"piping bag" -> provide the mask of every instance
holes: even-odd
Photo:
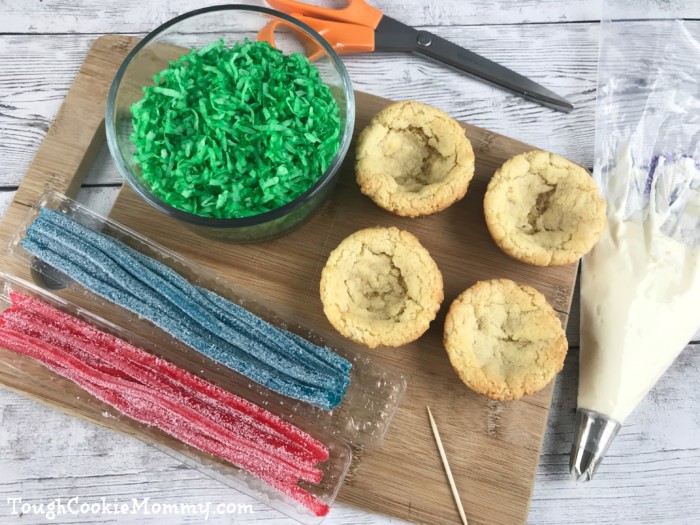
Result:
[[[581,331],[579,388],[575,430],[570,459],[570,474],[575,481],[591,480],[622,424],[682,351],[700,324],[700,30],[694,36],[681,20],[602,21],[601,28],[594,177],[607,203],[607,226],[595,247],[582,259],[581,288]]]

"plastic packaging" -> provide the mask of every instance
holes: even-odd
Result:
[[[49,192],[34,205],[10,242],[9,253],[37,269],[38,281],[51,284],[52,279],[67,279],[56,275],[54,270],[38,263],[19,244],[27,228],[38,214],[41,207],[62,210],[80,223],[115,238],[174,269],[192,283],[209,289],[240,305],[276,326],[292,331],[317,344],[328,346],[352,363],[351,382],[342,403],[331,412],[274,393],[227,368],[214,364],[139,317],[102,299],[74,282],[69,283],[69,288],[87,300],[92,311],[110,319],[118,319],[120,324],[139,328],[139,333],[147,332],[157,341],[165,340],[209,370],[217,370],[216,375],[228,383],[221,386],[244,386],[269,409],[274,404],[296,416],[312,422],[322,429],[343,439],[353,446],[369,450],[379,445],[384,437],[406,388],[405,378],[393,369],[376,363],[366,355],[353,352],[332,341],[326,341],[307,328],[295,322],[295,314],[265,305],[251,292],[233,284],[194,263],[111,220],[100,216],[73,200],[54,192]]]
[[[11,240],[8,248],[12,256],[32,266],[37,286],[13,281],[4,276],[6,293],[14,286],[44,300],[101,328],[191,371],[233,393],[251,401],[301,428],[335,450],[325,470],[322,485],[314,493],[330,505],[338,491],[350,462],[351,452],[348,444],[355,448],[369,450],[379,445],[384,438],[406,388],[405,378],[396,371],[376,363],[366,355],[354,353],[318,336],[310,330],[296,323],[292,312],[275,311],[255,298],[253,293],[235,285],[113,221],[98,215],[73,200],[54,192],[49,192],[32,207]],[[43,207],[61,210],[82,224],[118,239],[135,249],[171,267],[194,284],[214,291],[277,326],[294,332],[317,344],[328,346],[352,363],[351,383],[341,404],[331,412],[277,394],[227,368],[212,362],[138,316],[101,298],[35,259],[20,246],[25,231]],[[318,519],[302,508],[273,491],[253,477],[225,463],[132,422],[146,438],[160,449],[214,478],[251,495],[305,524],[318,523]],[[46,292],[47,288],[53,290],[53,295]]]
[[[682,20],[614,21],[602,22],[599,68],[594,177],[606,199],[608,223],[601,240],[582,261],[581,355],[577,421],[570,461],[572,478],[583,481],[591,479],[622,423],[680,353],[700,323],[700,113],[700,33],[693,37]]]
[[[184,444],[153,427],[136,422],[87,394],[71,381],[56,375],[31,358],[4,350],[9,356],[11,366],[31,373],[33,378],[51,391],[46,397],[51,399],[52,403],[82,410],[90,410],[102,423],[135,436],[189,466],[235,489],[254,497],[305,525],[319,524],[322,520],[297,503],[273,489],[248,472],[214,456]],[[0,273],[0,312],[10,306],[10,293],[14,291],[36,298],[59,310],[85,322],[104,332],[111,334],[153,354],[162,354],[163,348],[66,300],[57,297],[28,282]],[[351,464],[352,453],[348,443],[297,417],[293,423],[324,444],[329,450],[329,459],[317,465],[323,474],[320,484],[304,483],[304,488],[330,506],[335,499]],[[245,398],[245,392],[234,392]]]

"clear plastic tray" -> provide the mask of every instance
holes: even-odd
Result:
[[[270,487],[251,474],[217,457],[189,446],[153,427],[136,422],[85,392],[80,386],[54,373],[29,357],[0,349],[0,359],[5,369],[10,367],[42,385],[37,393],[32,387],[30,394],[49,404],[61,406],[71,413],[85,415],[91,420],[134,436],[208,476],[251,496],[305,525],[316,525],[323,521],[323,517],[317,517],[304,507]],[[151,353],[162,354],[162,347],[136,335],[132,332],[62,298],[57,297],[28,282],[0,273],[0,312],[10,307],[10,291],[17,291],[43,301],[62,311],[86,322],[102,331],[109,333]],[[329,459],[317,465],[324,474],[319,484],[302,482],[299,484],[331,507],[339,491],[352,461],[352,451],[347,442],[319,428],[310,422],[298,419],[293,423],[328,447]],[[246,392],[233,392],[245,398]]]
[[[65,282],[66,289],[55,292],[108,319],[113,320],[157,344],[168,343],[164,357],[233,392],[246,392],[245,396],[276,414],[293,422],[302,419],[313,423],[317,428],[346,441],[353,447],[370,450],[381,444],[406,388],[405,378],[398,372],[373,360],[366,355],[349,350],[339,345],[329,345],[311,330],[297,323],[294,314],[264,303],[252,292],[237,285],[110,219],[100,216],[74,200],[55,192],[48,192],[31,208],[15,234],[11,237],[8,249],[13,256],[24,261],[34,269],[36,283],[45,288],[53,288],[56,271],[41,264],[20,245],[20,241],[42,207],[61,210],[82,224],[116,239],[172,268],[194,284],[211,290],[242,306],[276,326],[292,331],[315,343],[329,347],[352,363],[351,381],[341,405],[329,411],[275,393],[230,369],[216,363],[181,343],[165,332],[125,309],[103,299],[61,274],[57,278]]]
[[[384,437],[406,388],[405,378],[397,372],[362,355],[336,345],[330,347],[352,363],[351,383],[341,404],[331,412],[280,395],[205,357],[142,318],[96,295],[72,280],[39,262],[20,245],[20,241],[42,207],[61,210],[83,225],[115,238],[174,269],[192,283],[209,289],[240,305],[276,326],[290,330],[318,344],[326,344],[323,339],[295,321],[295,314],[264,304],[252,292],[230,282],[110,219],[100,216],[75,201],[55,192],[48,192],[32,207],[9,243],[8,252],[32,268],[34,285],[3,276],[5,298],[10,289],[17,289],[40,298],[98,327],[168,360],[222,387],[263,407],[311,434],[329,447],[332,457],[321,467],[325,475],[320,485],[304,484],[305,488],[330,506],[338,492],[349,467],[352,455],[350,446],[365,450],[378,446]],[[249,474],[215,457],[187,446],[159,431],[137,423],[108,409],[94,398],[87,402],[100,406],[99,411],[87,418],[134,435],[209,476],[252,496],[304,524],[317,524],[323,520]],[[85,393],[67,380],[61,380],[47,370],[53,384],[73,393],[73,399],[85,404]],[[29,359],[16,355],[12,362],[21,361],[26,368]],[[57,396],[52,394],[47,401],[55,405]],[[60,403],[70,412],[70,403]],[[33,370],[42,366],[35,362]]]

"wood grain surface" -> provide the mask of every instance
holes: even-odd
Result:
[[[420,99],[473,123],[592,165],[593,114],[597,53],[597,21],[600,16],[600,1],[542,0],[481,0],[426,2],[415,0],[372,0],[389,15],[450,37],[547,85],[554,74],[558,90],[587,100],[578,106],[573,118],[562,120],[552,111],[511,100],[502,92],[451,72],[430,85],[429,81],[441,67],[407,55],[344,57],[355,83],[360,89],[394,99],[409,98],[412,84],[420,87]],[[568,482],[567,465],[576,402],[578,325],[576,297],[567,331],[571,347],[564,370],[557,379],[528,522],[545,525],[600,523],[611,524],[697,524],[700,520],[700,417],[700,346],[690,345],[629,419],[609,453],[594,482],[581,487]],[[45,524],[46,518],[32,513],[10,516],[9,497],[37,503],[76,496],[88,501],[127,501],[133,497],[148,497],[159,503],[252,503],[253,513],[211,516],[207,523],[294,524],[291,520],[192,470],[181,468],[178,462],[138,441],[71,417],[0,388],[0,523]],[[92,41],[101,33],[117,31],[144,33],[173,15],[205,5],[207,1],[157,0],[148,1],[110,0],[99,4],[74,0],[0,0],[0,217],[5,210],[60,105]],[[103,145],[78,199],[103,212],[110,209],[121,181]],[[700,4],[694,0],[649,2],[651,10],[635,1],[618,1],[623,18],[669,17],[700,18]],[[160,524],[202,523],[201,515],[162,515],[141,513],[123,518],[108,515],[58,516],[53,523],[99,523]],[[400,521],[338,504],[326,522],[330,525],[396,524]]]
[[[256,245],[230,245],[198,237],[174,220],[158,213],[125,186],[110,215],[117,221],[229,278],[232,282],[254,291],[261,299],[296,314],[297,319],[322,335],[332,333],[317,295],[320,271],[330,251],[344,238],[361,227],[394,225],[415,233],[437,261],[445,279],[445,306],[431,330],[419,341],[396,350],[382,349],[370,351],[378,361],[383,361],[404,373],[410,386],[383,446],[377,451],[357,455],[339,498],[357,506],[393,516],[436,525],[459,522],[452,500],[427,422],[424,406],[431,404],[450,455],[457,483],[465,497],[472,523],[525,523],[551,396],[551,386],[531,397],[512,403],[495,403],[466,389],[452,370],[442,347],[442,322],[446,308],[460,292],[478,280],[505,277],[537,287],[545,295],[566,325],[576,273],[576,265],[547,268],[527,266],[504,255],[492,242],[484,224],[482,202],[485,187],[495,169],[512,156],[533,147],[470,125],[463,125],[477,157],[475,175],[466,198],[444,212],[418,220],[398,218],[380,209],[360,192],[354,180],[354,156],[348,155],[341,169],[340,180],[330,201],[305,226],[278,240]],[[0,227],[0,242],[7,242],[27,210],[48,187],[74,196],[105,137],[102,120],[107,91],[117,67],[138,39],[122,36],[104,36],[95,41]],[[56,390],[39,388],[46,375],[30,359],[18,366],[8,354],[0,353],[0,383],[69,413],[100,422],[104,407],[85,395],[75,398],[74,389],[58,381],[51,383]],[[356,91],[356,134],[389,101]],[[29,270],[20,262],[6,256],[1,259],[4,270],[27,279]],[[150,437],[121,420],[110,418],[102,424],[142,437]],[[368,350],[347,341],[345,345],[361,352]]]
[[[24,9],[16,9],[14,0],[0,0],[0,10],[6,17],[5,25],[13,32],[26,34],[66,32],[77,33],[123,33],[146,32],[180,14],[197,8],[222,4],[221,0],[171,0],[167,2],[146,2],[139,0],[112,0],[99,9],[89,0],[28,2]],[[432,2],[421,0],[381,0],[369,2],[382,9],[385,13],[413,26],[450,26],[459,23],[466,25],[556,23],[600,20],[602,0],[588,0],[584,2],[577,0],[443,0]],[[693,0],[658,1],[649,2],[650,6],[643,10],[635,0],[618,0],[610,14],[618,19],[672,17],[700,18],[700,5]],[[347,4],[347,0],[309,0],[305,3],[333,7],[341,7]],[[255,0],[244,0],[236,3],[260,5],[265,3]],[[46,16],[47,9],[52,9],[52,16]]]

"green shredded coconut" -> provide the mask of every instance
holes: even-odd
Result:
[[[313,185],[326,170],[338,150],[340,131],[339,109],[328,87],[322,82],[318,69],[301,53],[285,55],[265,42],[238,42],[228,48],[221,39],[184,55],[154,76],[154,86],[144,88],[145,96],[131,107],[134,131],[130,138],[136,147],[135,160],[141,167],[143,178],[155,195],[175,208],[202,216],[222,218],[236,218],[254,215],[275,209],[293,200]]]

